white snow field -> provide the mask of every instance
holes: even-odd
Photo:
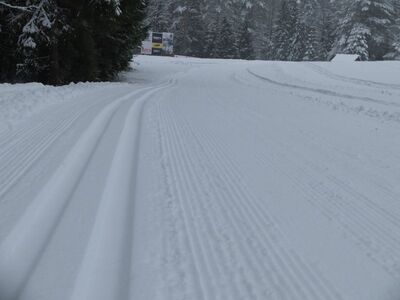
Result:
[[[36,84],[0,86],[0,300],[205,300],[212,299],[309,300],[400,300],[400,62],[362,63],[297,63],[206,60],[181,57],[173,58],[137,57],[135,71],[124,73],[124,83],[78,84],[54,88]]]

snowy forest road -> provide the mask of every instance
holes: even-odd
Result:
[[[136,70],[123,75],[124,84],[109,84],[85,91],[79,98],[50,105],[10,128],[0,126],[0,300],[73,300],[148,299],[171,300],[187,299],[356,300],[396,300],[400,295],[400,70],[398,63],[359,63],[349,64],[258,62],[207,60],[181,57],[173,58],[138,57]],[[0,85],[0,93],[11,87]]]

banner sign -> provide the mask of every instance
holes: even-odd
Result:
[[[173,45],[174,37],[173,33],[161,32],[163,33],[155,32],[149,32],[146,40],[142,42],[141,50],[141,54],[146,55],[170,56],[174,55],[174,49]]]

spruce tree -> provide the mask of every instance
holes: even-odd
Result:
[[[331,1],[322,1],[321,8],[321,29],[320,52],[320,60],[330,60],[331,56],[331,51],[333,47],[335,39],[335,25],[336,21],[335,16],[335,10],[333,9],[333,5]]]
[[[216,42],[219,36],[220,23],[219,14],[218,14],[217,18],[210,22],[207,28],[206,35],[205,33],[204,48],[204,57],[212,58],[216,58],[217,56]]]
[[[17,26],[10,21],[15,19],[17,11],[11,10],[4,6],[0,5],[0,82],[7,81],[14,82],[16,78],[16,69],[15,69],[17,57],[16,56],[15,50],[17,47],[17,39],[15,38],[17,34]]]
[[[215,45],[215,49],[216,57],[218,58],[233,59],[238,57],[238,51],[234,34],[232,30],[231,26],[228,21],[227,18],[223,18],[220,24],[220,27]]]
[[[336,52],[353,53],[360,55],[361,59],[366,60],[372,59],[375,60],[383,59],[384,55],[389,52],[393,45],[392,40],[391,28],[395,22],[396,14],[394,3],[392,0],[371,0],[367,1],[361,0],[355,0],[351,1],[345,1],[341,3],[345,11],[341,17],[341,26],[339,28],[334,51]]]
[[[251,27],[249,17],[247,16],[241,26],[238,37],[238,44],[239,58],[247,60],[251,60],[255,59],[255,56],[253,42],[253,36]]]
[[[150,28],[154,32],[169,32],[171,28],[173,22],[171,17],[172,13],[172,2],[169,0],[151,0],[147,8],[147,17],[146,21]]]
[[[322,49],[322,30],[323,26],[322,21],[322,9],[318,0],[303,0],[300,7],[299,18],[300,26],[297,30],[304,31],[302,38],[304,38],[304,52],[302,57],[299,57],[299,60],[312,61],[322,59],[321,55]]]
[[[303,21],[299,18],[298,14],[298,10],[293,7],[292,13],[296,22],[293,30],[293,34],[294,35],[290,36],[289,52],[287,60],[292,61],[302,61],[306,55],[308,39],[310,32],[306,31],[309,30]]]
[[[293,60],[296,55],[297,50],[295,50],[297,37],[296,36],[296,26],[298,23],[298,13],[296,0],[283,0],[279,12],[277,21],[274,27],[273,39],[272,46],[272,58],[276,60]]]
[[[201,5],[201,1],[195,0],[186,0],[176,9],[176,13],[179,15],[178,20],[173,28],[175,32],[175,49],[176,53],[183,55],[199,57],[203,57],[205,52],[205,47],[206,27],[202,16]]]

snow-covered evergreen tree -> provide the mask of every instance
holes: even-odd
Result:
[[[60,84],[66,82],[82,80],[109,80],[113,78],[122,70],[127,67],[132,57],[134,48],[140,43],[147,29],[143,25],[144,11],[146,3],[142,0],[99,0],[89,1],[45,0],[0,0],[0,14],[5,16],[1,23],[0,45],[5,45],[1,60],[7,61],[6,65],[0,69],[2,80],[21,81],[39,81],[47,83]],[[13,53],[9,51],[14,46]]]
[[[215,42],[215,57],[220,58],[232,59],[238,57],[238,51],[235,36],[233,32],[230,24],[225,16],[221,21],[220,25],[217,38]]]
[[[396,19],[396,12],[393,0],[356,0],[350,1],[342,0],[341,5],[343,9],[343,13],[340,19],[340,25],[337,36],[334,52],[354,53],[359,54],[363,60],[374,59],[382,59],[386,53],[390,51],[393,45],[392,38],[391,29]]]
[[[173,3],[169,0],[151,0],[147,9],[147,23],[153,32],[167,32],[171,29],[172,23],[172,17],[171,19],[173,8]]]
[[[176,21],[172,29],[175,33],[175,52],[184,55],[202,57],[204,56],[205,48],[206,27],[202,15],[202,2],[198,0],[184,0],[180,6],[175,9]]]
[[[308,61],[318,60],[322,59],[321,55],[322,49],[322,30],[323,26],[322,21],[322,10],[319,0],[303,0],[300,5],[300,9],[299,24],[297,29],[295,30],[300,31],[299,34],[304,40],[304,47],[302,57],[299,57],[299,60],[303,60]]]
[[[281,5],[276,23],[274,29],[272,47],[272,58],[278,60],[284,60],[293,59],[293,50],[295,42],[296,25],[298,22],[298,17],[297,4],[296,0],[284,0]]]
[[[251,27],[249,16],[247,16],[241,25],[241,27],[238,36],[238,44],[239,58],[248,60],[252,60],[255,59],[254,47],[253,42],[253,30]]]
[[[321,38],[320,43],[320,54],[319,58],[322,60],[330,60],[331,56],[331,52],[335,39],[335,31],[337,20],[335,17],[335,12],[333,4],[330,0],[321,1],[321,23],[320,34]]]
[[[337,52],[358,53],[365,59],[381,59],[389,53],[393,54],[398,44],[395,24],[400,14],[396,7],[400,5],[399,0],[252,0],[201,0],[200,11],[206,26],[205,33],[201,29],[197,35],[195,27],[193,31],[204,46],[206,56],[213,57],[217,28],[222,22],[223,17],[227,20],[237,41],[241,38],[242,24],[247,16],[250,25],[253,50],[257,58],[267,59],[324,60],[328,59]],[[157,9],[155,27],[166,28],[182,36],[186,26],[180,26],[183,9],[187,6],[187,0],[150,0],[151,10]],[[290,6],[292,11],[283,15],[282,10],[285,5]],[[176,42],[177,49],[184,49],[180,45],[180,38]],[[297,16],[293,16],[295,5],[298,9]],[[168,25],[169,26],[158,26],[157,21]],[[283,38],[289,35],[289,40]],[[297,57],[303,53],[304,57]]]

